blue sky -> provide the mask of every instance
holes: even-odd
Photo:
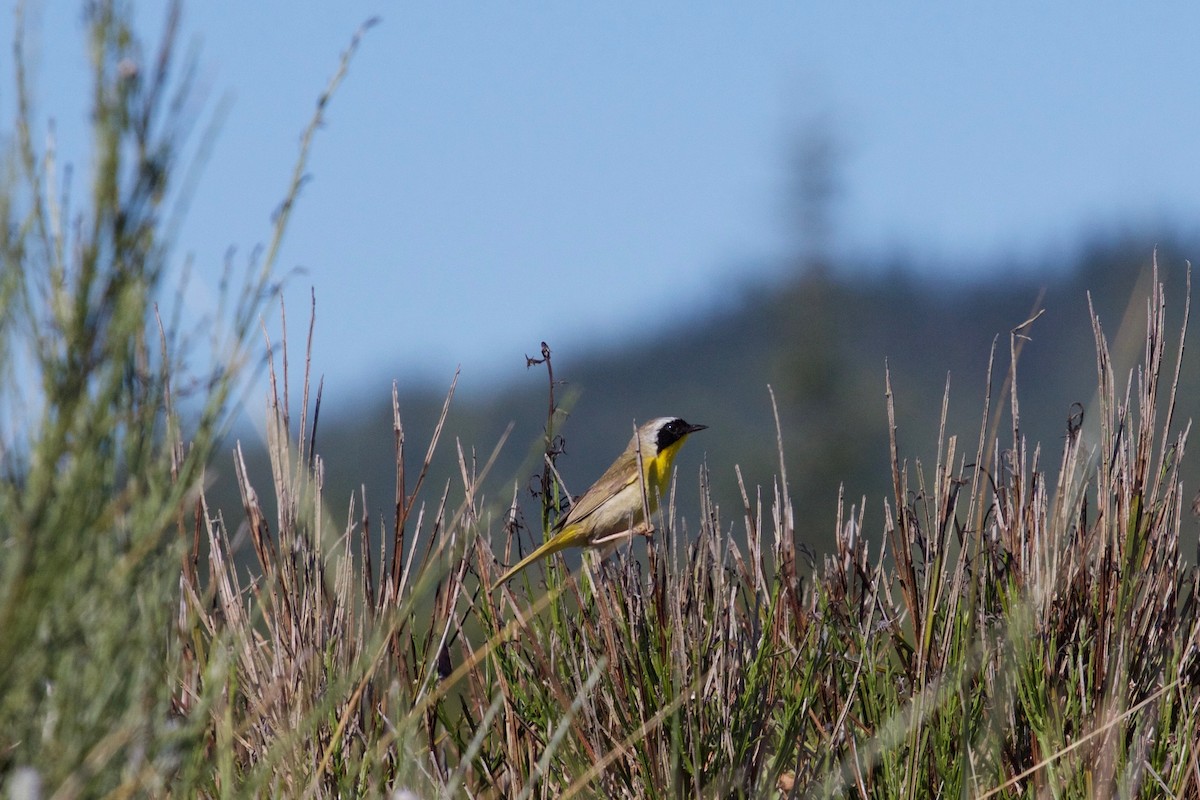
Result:
[[[789,200],[796,138],[816,124],[830,132],[839,152],[830,247],[867,264],[900,249],[938,269],[1062,251],[1083,231],[1164,224],[1193,231],[1200,208],[1200,7],[1185,3],[909,3],[637,4],[293,2],[212,0],[185,5],[184,42],[197,45],[207,112],[230,101],[181,233],[179,255],[191,254],[200,279],[213,285],[230,246],[244,256],[270,236],[270,215],[282,198],[304,125],[357,25],[378,15],[326,117],[280,264],[304,269],[286,292],[294,337],[303,342],[310,286],[318,299],[315,369],[326,376],[327,400],[385,394],[392,379],[435,378],[442,384],[460,363],[467,385],[524,373],[523,356],[545,339],[560,353],[635,337],[645,308],[663,325],[719,304],[745,282],[775,275],[798,249]],[[64,154],[86,163],[86,66],[77,4],[48,0],[37,15],[39,116],[55,119]],[[14,99],[7,76],[0,88],[0,121],[9,129]],[[141,3],[146,30],[155,30],[158,5]],[[11,41],[11,13],[0,22],[0,35]]]

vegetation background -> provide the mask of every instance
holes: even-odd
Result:
[[[988,359],[994,345],[1004,349],[1009,332],[1042,309],[1023,352],[1024,433],[1049,447],[1062,440],[1077,403],[1083,407],[1089,432],[1096,408],[1094,343],[1088,317],[1089,296],[1106,328],[1116,332],[1114,358],[1120,372],[1132,369],[1140,353],[1151,264],[1157,251],[1161,278],[1179,284],[1188,266],[1189,243],[1151,231],[1138,236],[1100,237],[1081,244],[1074,262],[963,271],[984,276],[953,282],[922,276],[916,266],[900,264],[884,272],[854,269],[852,265],[798,265],[793,279],[747,289],[716,315],[698,318],[647,339],[632,338],[577,354],[552,348],[569,418],[557,429],[568,450],[558,467],[574,493],[581,493],[621,449],[633,422],[672,413],[710,424],[711,429],[691,443],[681,462],[680,507],[696,508],[698,461],[707,460],[714,500],[727,509],[740,507],[734,464],[750,485],[769,485],[778,470],[769,386],[774,390],[783,426],[784,452],[803,543],[815,553],[826,553],[833,543],[839,489],[853,505],[864,502],[868,523],[880,525],[890,480],[884,374],[890,364],[896,395],[897,426],[911,458],[931,463],[945,387],[950,386],[949,428],[958,433],[973,430],[985,391]],[[512,425],[509,441],[491,470],[497,487],[517,485],[525,509],[533,506],[529,493],[540,471],[529,455],[538,445],[545,423],[543,377],[521,360],[511,366],[511,376],[486,391],[459,391],[446,423],[447,435],[486,450]],[[365,482],[369,495],[385,503],[394,482],[394,443],[379,434],[391,421],[391,398],[363,398],[358,407],[326,419],[322,436],[333,497],[346,497]],[[400,406],[415,431],[431,429],[441,409],[445,386],[413,386],[400,381]],[[433,484],[440,485],[458,470],[452,452],[433,460]],[[266,465],[265,453],[251,429],[239,430],[252,464]],[[1200,387],[1200,362],[1185,361],[1180,378],[1185,393]],[[1189,453],[1181,463],[1186,486],[1200,486],[1200,463]],[[229,483],[218,483],[216,495],[224,505],[237,501]],[[538,343],[530,342],[529,356],[538,356]],[[228,478],[229,466],[216,470]]]

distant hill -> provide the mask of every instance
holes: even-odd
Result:
[[[1094,410],[1096,364],[1086,298],[1090,291],[1120,369],[1128,370],[1140,354],[1154,241],[1146,238],[1083,247],[1073,263],[972,270],[978,280],[926,277],[914,268],[810,270],[781,285],[750,290],[736,307],[633,344],[581,353],[553,351],[556,377],[568,382],[557,391],[571,414],[560,430],[567,448],[558,465],[572,493],[581,493],[628,441],[633,422],[668,413],[712,426],[688,442],[679,459],[679,515],[696,527],[699,465],[706,462],[723,523],[740,527],[742,514],[734,470],[740,464],[748,489],[769,500],[778,466],[768,384],[778,400],[789,483],[801,537],[819,553],[832,538],[839,484],[845,486],[847,510],[866,496],[867,528],[873,537],[881,530],[883,499],[891,499],[884,381],[885,363],[891,367],[901,456],[932,471],[944,385],[950,377],[949,434],[959,435],[959,455],[972,462],[977,447],[990,348],[997,343],[991,408],[1005,411],[998,436],[1001,449],[1012,446],[1007,396],[1000,395],[1009,367],[1010,331],[1031,316],[1038,302],[1045,312],[1028,330],[1018,369],[1022,432],[1043,447],[1042,467],[1055,472],[1072,403]],[[514,429],[487,482],[498,514],[509,504],[515,487],[527,509],[547,411],[547,382],[544,368],[535,367],[486,393],[455,399],[425,496],[433,504],[449,479],[452,504],[462,498],[454,445],[456,438],[483,463],[510,421]],[[375,529],[391,518],[394,466],[390,397],[384,396],[341,417],[323,408],[316,444],[326,463],[328,505],[341,523],[351,494],[365,484]],[[439,412],[445,388],[401,384],[400,406],[408,444],[409,490]],[[1200,252],[1195,246],[1158,241],[1158,261],[1176,331],[1184,299],[1185,257]],[[1200,382],[1200,360],[1191,346],[1185,359],[1180,424],[1194,415]],[[243,435],[260,493],[270,493],[265,456]],[[220,506],[229,510],[236,498],[223,477],[216,493]],[[1190,488],[1200,476],[1194,452],[1184,462]]]

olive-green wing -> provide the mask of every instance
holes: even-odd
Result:
[[[558,523],[557,530],[583,522],[620,492],[635,483],[637,479],[637,458],[634,452],[626,450],[606,471],[572,506],[565,517]]]

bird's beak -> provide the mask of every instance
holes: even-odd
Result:
[[[689,424],[686,433],[690,435],[691,434],[708,428],[708,425],[698,424]]]

